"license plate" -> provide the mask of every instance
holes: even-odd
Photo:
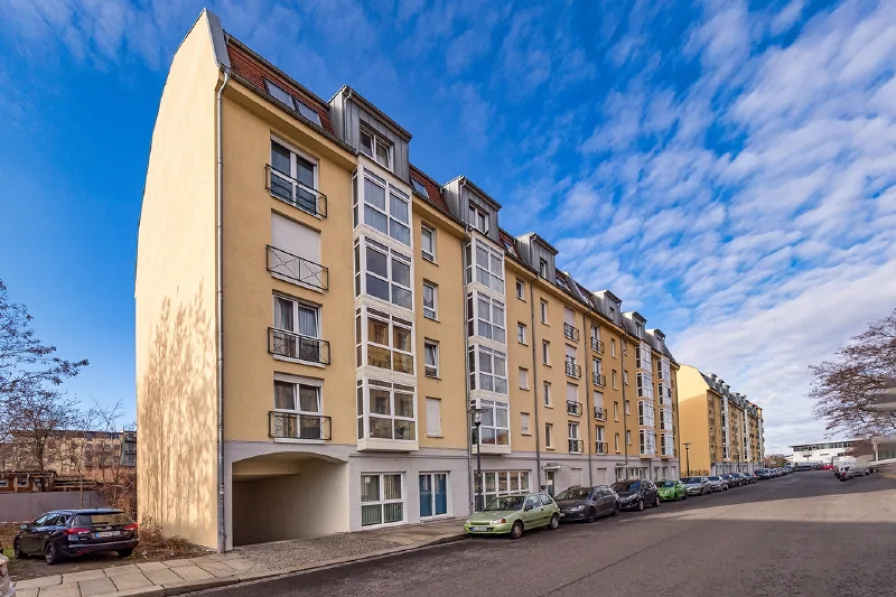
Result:
[[[470,531],[478,532],[483,531],[487,531],[489,527],[483,526],[472,526]]]
[[[106,531],[102,532],[97,532],[95,535],[96,538],[103,538],[116,537],[120,535],[120,531]]]
[[[560,517],[565,517],[567,513],[561,512],[559,514]]]

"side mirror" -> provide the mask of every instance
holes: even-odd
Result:
[[[530,504],[528,504],[524,506],[524,511],[529,511],[533,510],[534,506]]]
[[[19,525],[19,530],[23,531],[27,531],[31,528],[30,525],[26,524]]]

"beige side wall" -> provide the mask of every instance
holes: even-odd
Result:
[[[687,467],[685,460],[688,456],[691,471],[704,470],[709,471],[711,466],[710,453],[710,440],[708,418],[707,385],[696,368],[683,364],[677,373],[678,407],[682,452],[682,466]],[[684,448],[684,443],[690,443],[690,447],[686,456]]]
[[[144,525],[151,520],[161,525],[166,534],[179,535],[207,547],[217,546],[216,483],[216,434],[217,406],[215,313],[216,309],[215,230],[215,94],[218,75],[207,21],[204,12],[175,54],[163,93],[153,134],[138,237],[138,254],[135,286],[137,415],[140,440],[138,455],[138,517]]]

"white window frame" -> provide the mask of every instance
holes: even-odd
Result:
[[[439,343],[433,340],[425,339],[424,342],[424,369],[426,377],[435,378],[440,378],[440,366]],[[435,363],[433,364],[428,363],[429,355],[431,351],[433,355]],[[427,350],[431,347],[435,349],[433,351]]]
[[[470,362],[473,366],[470,372],[471,388],[483,391],[488,391],[502,395],[508,395],[508,365],[507,354],[482,345],[474,345],[469,346],[468,355],[472,354],[475,358]],[[496,371],[496,364],[499,360],[503,360],[503,375]],[[491,378],[491,389],[483,387],[483,378]],[[490,361],[491,372],[485,372],[482,365],[485,361]]]
[[[549,408],[553,406],[552,400],[551,389],[551,383],[546,380],[543,384],[543,404]]]
[[[541,323],[548,325],[549,310],[547,301],[542,300],[541,298],[540,303],[540,307]]]
[[[626,437],[626,445],[632,445],[631,442],[631,430],[627,430],[625,431]]]
[[[416,388],[408,385],[367,378],[357,381],[357,389],[361,390],[359,406],[364,410],[357,414],[359,439],[367,439],[391,441],[401,441],[416,442],[418,437],[416,402]],[[374,413],[371,404],[371,390],[379,390],[389,393],[389,414]],[[372,418],[392,421],[390,438],[374,437],[371,433],[371,427],[370,423]],[[410,401],[412,413],[411,417],[396,414],[396,393],[410,396]],[[396,436],[396,422],[410,423],[411,437],[404,438]]]
[[[616,340],[615,338],[611,338],[611,355],[614,359],[615,358],[617,357],[616,350]]]
[[[500,401],[486,400],[480,400],[477,406],[485,412],[481,412],[482,418],[479,428],[480,437],[479,441],[482,445],[503,446],[510,446],[510,412],[508,403]],[[484,430],[488,429],[494,436],[494,441],[483,440]],[[498,420],[499,413],[503,413],[505,425],[499,425]]]
[[[482,292],[474,291],[467,294],[469,316],[476,323],[472,327],[472,335],[490,340],[506,346],[506,304],[502,301],[492,297]],[[500,310],[501,314],[499,318],[495,317],[495,309]],[[487,314],[482,313],[485,309],[482,303],[487,303]],[[488,329],[488,334],[482,332],[483,328]],[[470,330],[470,322],[468,322],[468,334]]]
[[[376,501],[363,501],[363,489],[360,493],[360,501],[362,514],[361,519],[361,526],[367,528],[375,528],[383,526],[389,526],[406,523],[406,512],[404,480],[404,473],[361,473],[361,486],[362,488],[366,477],[377,477],[379,499]],[[385,499],[385,477],[399,477],[399,486],[401,491],[401,495],[399,499]],[[370,507],[379,506],[380,514],[380,523],[364,524],[363,510],[365,506]],[[398,503],[396,504],[401,504],[401,519],[396,521],[385,522],[385,506]]]
[[[614,401],[614,405],[613,410],[614,421],[619,421],[619,403],[618,401]]]
[[[411,185],[414,191],[423,196],[424,198],[429,199],[429,194],[427,189],[423,182],[412,176],[410,177]]]
[[[428,281],[423,281],[423,288],[422,296],[423,302],[423,313],[424,317],[434,320],[438,320],[438,286],[435,284]],[[432,294],[432,305],[427,307],[426,299],[427,290],[430,290]]]
[[[441,399],[433,397],[425,397],[426,415],[426,425],[427,437],[442,437],[441,413]],[[437,423],[437,428],[433,432],[434,425],[432,428],[431,426],[433,422],[430,417],[430,411],[429,404],[437,404],[439,417]]]
[[[545,445],[546,449],[554,449],[553,440],[553,423],[545,423]]]
[[[527,368],[519,367],[518,369],[518,373],[519,389],[524,390],[529,390],[529,371]]]
[[[373,367],[380,370],[393,372],[406,375],[415,375],[414,365],[416,361],[415,348],[415,330],[412,320],[390,314],[386,312],[370,308],[356,309],[356,318],[360,318],[362,337],[356,339],[356,346],[361,345],[362,362],[361,366]],[[369,323],[371,319],[387,326],[387,338],[388,344],[382,344],[375,342],[370,338]],[[389,352],[389,367],[385,368],[371,362],[369,351],[370,347],[382,348]],[[406,330],[410,333],[410,352],[394,346],[394,331],[396,327]],[[410,357],[410,363],[407,371],[396,369],[396,353],[401,356]]]
[[[430,477],[430,486],[433,488],[431,509],[433,514],[424,516],[422,513],[422,503],[421,505],[421,513],[420,518],[426,521],[450,517],[452,509],[451,504],[450,477],[450,472],[420,472],[418,475],[418,496],[419,494],[419,477]],[[435,489],[436,485],[435,481],[437,476],[445,476],[446,500],[446,513],[435,514]]]
[[[471,227],[486,235],[488,235],[490,231],[490,220],[489,213],[473,203],[469,201],[468,206],[468,222]]]
[[[406,253],[397,250],[365,236],[361,236],[355,242],[355,259],[361,263],[355,263],[356,291],[368,297],[404,309],[413,310],[413,301],[414,297],[413,282],[414,278],[413,261]],[[368,268],[368,249],[386,256],[387,277],[372,271]],[[386,283],[389,290],[389,299],[369,293],[368,277],[372,277]],[[395,261],[410,268],[408,287],[394,280],[394,271]],[[407,304],[395,301],[396,289],[407,292]]]
[[[421,226],[421,255],[423,259],[432,262],[436,262],[436,229],[424,223]],[[426,250],[426,244],[423,240],[427,238],[428,233],[431,250]]]
[[[527,345],[527,325],[518,322],[517,329],[517,335],[518,343],[523,345]]]
[[[617,372],[616,370],[612,370],[611,375],[612,381],[612,385],[613,389],[617,389],[618,387],[618,377]]]
[[[266,78],[264,79],[267,92],[273,97],[299,113],[304,118],[322,128],[320,114],[305,102],[297,98],[287,90],[277,83]],[[277,92],[282,93],[284,97],[279,97]]]
[[[478,239],[467,244],[467,284],[476,282],[504,296],[504,254]],[[487,263],[481,263],[481,252],[486,253]],[[496,267],[501,271],[492,271]],[[500,262],[495,265],[495,261]]]
[[[520,412],[520,430],[521,435],[531,435],[531,427],[530,429],[531,419],[529,412]]]
[[[546,340],[542,340],[542,350],[543,364],[550,366],[551,365],[550,360],[550,342]]]
[[[641,429],[639,432],[639,454],[656,454],[656,440],[653,429]]]
[[[408,247],[412,247],[412,202],[410,196],[404,191],[368,169],[363,169],[362,175],[356,177],[358,188],[355,195],[353,208],[358,211],[355,222],[357,226],[362,224],[377,234]],[[367,181],[383,190],[384,206],[380,207],[368,199],[366,188]],[[368,222],[367,213],[368,208],[384,216],[387,230],[383,231],[375,226],[372,222]],[[407,221],[405,221],[393,213],[392,204],[393,198],[406,205]],[[404,232],[407,240],[398,237],[393,231],[393,224]],[[358,197],[359,193],[363,197]]]
[[[322,215],[318,212],[319,186],[319,159],[299,149],[290,143],[279,137],[271,134],[270,141],[271,145],[269,149],[271,176],[277,176],[281,178],[285,176],[289,178],[286,182],[293,186],[298,185],[302,188],[307,188],[306,193],[312,195],[308,200],[314,202],[313,211],[308,209],[295,197],[296,189],[291,187],[290,193],[291,197],[289,201],[279,195],[275,194],[272,187],[270,192],[273,197],[314,216],[318,218]],[[274,144],[278,145],[289,153],[289,172],[283,172],[274,168],[273,160]],[[313,186],[309,186],[299,180],[299,158],[312,167]]]
[[[524,493],[530,493],[531,473],[527,470],[505,470],[501,471],[483,471],[482,488],[476,488],[483,495],[485,504],[499,496],[513,494]]]
[[[620,448],[620,436],[618,432],[614,432],[614,451],[618,453],[621,451]]]
[[[638,402],[638,422],[640,427],[648,427],[652,428],[655,427],[655,410],[652,402],[642,400]]]
[[[539,275],[543,278],[547,278],[549,271],[549,266],[548,261],[543,258],[539,258]]]
[[[638,397],[653,400],[653,386],[652,377],[649,373],[641,372],[636,373],[636,393]]]
[[[525,283],[517,277],[515,282],[516,286],[516,297],[521,300],[525,302]]]
[[[394,147],[393,143],[367,128],[362,125],[359,130],[358,145],[358,150],[382,167],[391,171],[393,170],[393,161]],[[381,161],[378,150],[379,146],[386,147],[386,164]],[[362,139],[365,135],[371,139],[370,146],[371,153],[366,152]]]
[[[318,380],[302,379],[294,376],[283,374],[275,374],[272,390],[274,394],[272,401],[272,411],[293,414],[301,414],[315,416],[322,416],[323,412],[323,397],[322,386]],[[276,406],[276,386],[278,383],[291,385],[293,390],[293,398],[294,408],[290,409]],[[301,387],[312,388],[316,391],[317,397],[317,410],[310,411],[301,408],[300,392]]]

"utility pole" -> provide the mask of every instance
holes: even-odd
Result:
[[[687,475],[685,476],[691,476],[689,461],[689,454],[690,442],[686,442],[682,445],[685,447],[686,455],[686,459]]]

